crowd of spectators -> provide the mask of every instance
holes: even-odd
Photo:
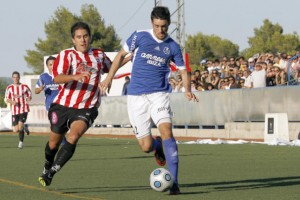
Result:
[[[219,90],[227,89],[246,88],[255,88],[287,85],[289,79],[290,80],[289,85],[298,83],[300,79],[300,52],[297,52],[295,57],[284,53],[276,55],[271,53],[257,54],[247,59],[241,56],[237,58],[233,57],[229,58],[225,56],[221,59],[207,60],[202,60],[199,68],[192,72],[192,76],[191,81],[192,91]],[[172,86],[173,92],[184,92],[184,89],[181,76],[176,72],[169,78],[169,82]],[[291,77],[288,79],[288,74]]]

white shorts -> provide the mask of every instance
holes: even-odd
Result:
[[[153,123],[158,126],[160,123],[165,122],[171,123],[171,117],[170,100],[169,93],[163,92],[156,92],[158,93],[146,94],[137,96],[135,95],[127,95],[127,106],[129,119],[132,126],[137,139],[144,137],[151,134],[151,128]]]

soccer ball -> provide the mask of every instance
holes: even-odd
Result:
[[[150,175],[150,184],[151,188],[159,192],[163,192],[169,190],[167,189],[171,188],[174,182],[174,179],[171,173],[167,170],[163,168],[156,168]]]

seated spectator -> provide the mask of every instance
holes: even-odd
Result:
[[[275,75],[275,79],[276,85],[285,85],[286,83],[286,75],[284,70],[280,69],[280,67],[275,67],[274,69]]]
[[[214,90],[215,89],[213,85],[210,83],[209,82],[206,86],[205,90]]]
[[[245,87],[243,88],[253,88],[253,79],[250,71],[248,70],[247,70],[243,72],[243,77],[241,78],[245,81],[243,86]]]
[[[191,83],[191,91],[194,92],[198,90],[196,88],[197,84],[196,86],[196,81],[192,80]]]
[[[228,78],[229,82],[229,89],[233,89],[240,88],[239,84],[238,84],[233,76],[229,76]]]
[[[212,70],[211,79],[211,83],[215,89],[216,88],[218,87],[219,79],[220,81],[219,73],[215,68],[214,70]]]
[[[244,85],[245,81],[246,80],[242,79],[238,81],[240,82],[238,83],[241,89],[242,88],[246,88]]]

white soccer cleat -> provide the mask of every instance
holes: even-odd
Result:
[[[21,149],[23,148],[23,142],[20,141],[18,145],[18,148]]]

